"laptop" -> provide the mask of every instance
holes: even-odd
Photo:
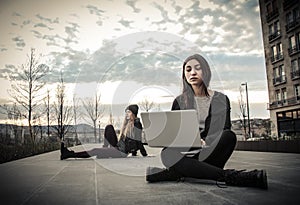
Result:
[[[144,127],[145,138],[147,142],[150,147],[193,147],[202,148],[201,144],[197,114],[195,110],[177,110],[175,111],[147,112],[142,112],[141,116]]]

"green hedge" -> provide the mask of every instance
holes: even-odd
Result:
[[[24,145],[13,145],[1,144],[0,142],[0,163],[4,163],[6,162],[15,160],[31,156],[41,154],[43,153],[52,151],[57,150],[61,147],[60,146],[58,142],[49,142],[47,143],[42,143],[36,144],[34,148],[33,147],[33,146],[28,144]]]

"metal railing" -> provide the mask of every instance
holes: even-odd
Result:
[[[277,101],[275,101],[269,104],[269,102],[267,105],[267,109],[271,110],[272,109],[280,108],[282,107],[295,105],[300,104],[300,96],[296,96],[291,98],[290,98]]]
[[[282,84],[280,83],[285,83],[286,81],[286,76],[285,75],[281,75],[281,76],[274,78],[273,79],[273,85]]]

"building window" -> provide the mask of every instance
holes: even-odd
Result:
[[[284,133],[289,136],[299,138],[299,131],[300,119],[300,109],[294,109],[296,110],[292,110],[280,112],[276,113],[277,117],[277,121],[278,133],[280,137],[280,133]]]
[[[272,0],[274,1],[270,1],[267,5],[266,3],[266,12],[267,10],[266,18],[268,22],[277,16],[278,16],[279,12],[278,11],[277,2],[276,0]]]
[[[300,36],[298,32],[297,34],[290,37],[289,38],[289,46],[288,50],[289,54],[290,55],[294,54],[300,51]]]
[[[300,100],[300,85],[299,84],[295,84],[297,85],[294,85],[294,90],[295,96],[297,101]]]
[[[283,88],[281,93],[282,97],[281,95],[282,101],[282,103],[285,103],[283,104],[287,103],[287,92],[286,88]]]
[[[285,72],[284,65],[280,65],[279,67],[274,68],[273,73],[273,84],[275,85],[280,84],[286,82],[286,77]]]
[[[299,59],[295,59],[291,61],[291,78],[294,79],[299,78],[300,76],[300,67],[299,69],[300,61],[300,57]]]
[[[294,119],[298,119],[297,113],[296,109],[294,112],[293,110],[293,117]]]
[[[292,112],[291,111],[287,111],[285,114],[285,119],[292,119],[293,117],[292,116]]]
[[[277,45],[272,46],[272,52],[271,61],[274,62],[278,61],[282,59],[283,59],[282,48],[282,43],[278,43]]]
[[[280,102],[281,101],[281,97],[280,90],[276,90],[275,93],[275,101]]]
[[[292,30],[297,27],[300,23],[300,12],[299,7],[294,8],[292,11],[291,11],[286,14],[286,31],[288,32]]]
[[[269,24],[269,41],[271,41],[277,39],[277,36],[278,38],[281,34],[279,21],[275,21],[277,22],[271,24],[270,26]]]
[[[289,39],[289,44],[290,48],[292,48],[296,46],[296,43],[295,36],[291,36]]]
[[[293,13],[292,12],[288,12],[286,16],[287,25],[288,24],[289,24],[293,22]]]
[[[277,113],[277,116],[278,120],[284,119],[283,118],[283,113],[279,112],[281,113]]]

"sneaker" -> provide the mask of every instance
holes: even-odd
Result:
[[[61,147],[60,152],[61,150],[60,160],[62,160],[72,157],[74,157],[74,153],[76,152],[68,150],[65,146],[64,148],[64,143],[61,143]]]
[[[266,171],[264,170],[256,170],[256,169],[251,171],[239,170],[240,171],[232,170],[225,170],[225,182],[227,185],[240,186],[251,187],[255,187],[264,189],[268,189],[267,176]]]
[[[184,179],[184,178],[175,172],[169,169],[164,169],[156,167],[148,167],[146,171],[146,181],[151,182],[168,181],[183,181]]]

